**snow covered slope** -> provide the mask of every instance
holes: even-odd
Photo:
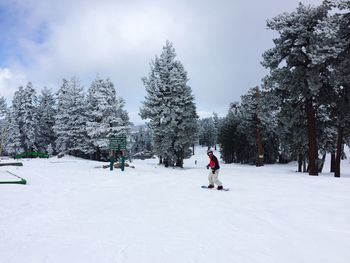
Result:
[[[136,169],[126,168],[124,172],[117,170],[101,169],[102,163],[68,157],[62,158],[23,160],[24,167],[0,167],[0,170],[8,170],[26,179],[28,185],[0,185],[0,263],[79,263],[158,263],[215,262],[260,263],[312,263],[350,263],[350,166],[348,161],[343,161],[342,178],[335,178],[327,173],[317,177],[296,173],[296,165],[268,165],[261,167],[222,164],[220,178],[229,192],[201,189],[200,185],[207,185],[207,171],[204,166],[208,163],[204,148],[199,148],[191,159],[186,160],[184,169],[175,169],[158,166],[156,159],[132,162]]]

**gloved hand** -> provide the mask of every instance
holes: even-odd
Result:
[[[209,169],[209,167],[211,166],[207,165],[206,168]]]
[[[212,170],[212,174],[215,174],[215,170],[213,168]]]

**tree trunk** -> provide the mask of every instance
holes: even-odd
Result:
[[[257,156],[256,166],[263,166],[264,164],[264,151],[262,143],[261,135],[260,130],[260,120],[258,116],[258,110],[257,108],[256,117],[256,138]],[[259,91],[259,87],[256,87],[256,96],[257,102],[260,95]]]
[[[312,175],[317,176],[318,174],[317,164],[318,154],[317,144],[316,137],[316,118],[314,109],[312,103],[312,99],[310,99],[312,98],[306,99],[305,104],[306,113],[307,117],[307,125],[308,137],[308,141],[309,169],[309,175]]]
[[[334,174],[335,170],[335,153],[331,153],[331,161],[330,168],[330,172],[333,172]]]
[[[318,171],[320,173],[322,173],[323,168],[325,161],[326,157],[326,153],[324,153],[321,160],[319,160]]]
[[[343,137],[344,127],[338,127],[337,147],[336,151],[335,164],[335,169],[334,176],[336,177],[340,177],[340,167],[341,161],[342,149]]]
[[[95,156],[95,160],[100,161],[101,153],[99,147],[97,147],[96,150]]]
[[[182,168],[183,168],[183,158],[178,158],[176,162],[176,166]]]
[[[303,159],[303,155],[301,154],[299,154],[298,157],[298,172],[302,172]]]
[[[163,163],[165,167],[169,167],[169,160],[166,158],[164,158],[163,161]]]
[[[257,160],[257,164],[255,165],[259,166],[263,166],[264,164],[264,152],[261,139],[260,129],[257,126],[257,136],[256,140],[257,146],[257,155],[258,153]]]

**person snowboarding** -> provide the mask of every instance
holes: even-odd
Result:
[[[208,176],[209,182],[208,188],[214,188],[216,183],[217,187],[217,190],[223,190],[223,186],[221,181],[218,178],[220,166],[219,167],[219,162],[216,156],[214,155],[212,150],[208,150],[207,153],[208,156],[210,160],[209,164],[207,165],[207,169],[211,168]]]

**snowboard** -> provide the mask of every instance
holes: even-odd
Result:
[[[215,188],[208,188],[208,186],[201,186],[201,188],[206,189],[212,190],[223,191],[227,191],[231,190],[228,188],[224,188],[221,190],[217,190],[217,188],[213,187]]]

